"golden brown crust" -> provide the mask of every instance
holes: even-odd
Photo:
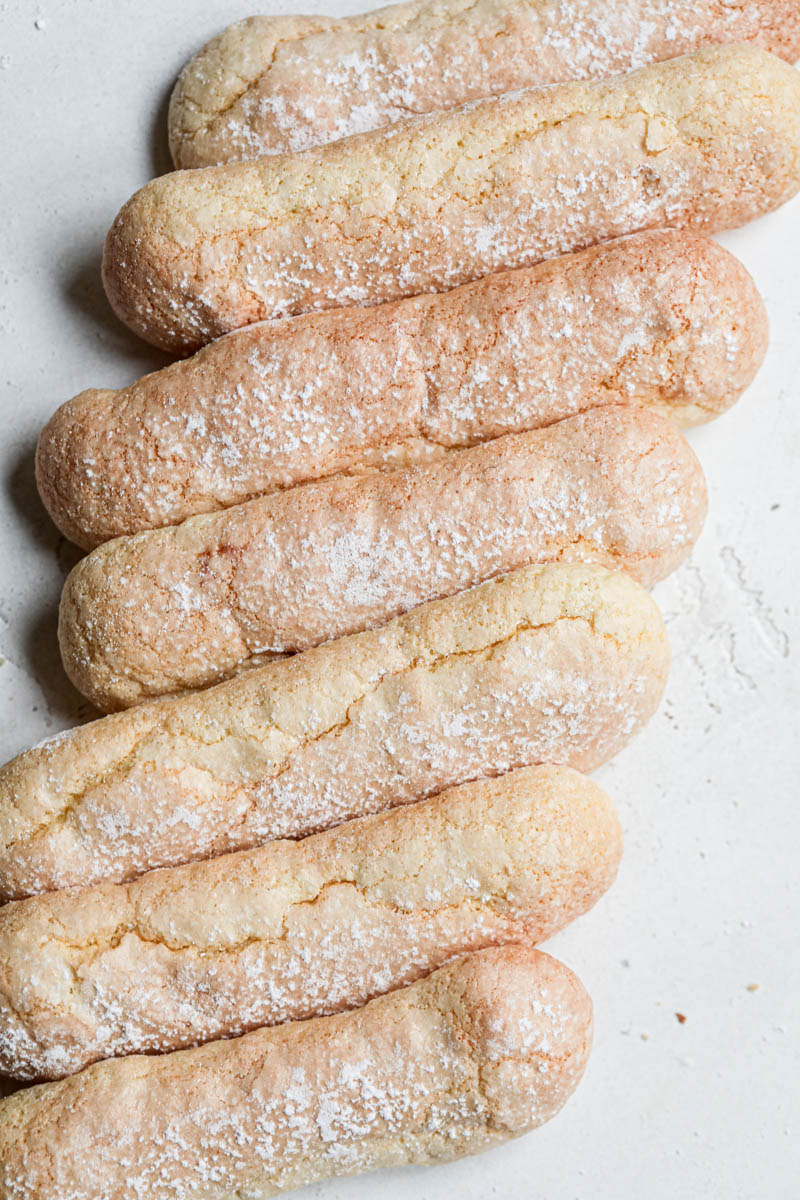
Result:
[[[73,569],[63,589],[58,634],[65,668],[79,690],[106,712],[150,697],[213,684],[263,660],[264,655],[303,650],[327,640],[377,626],[401,612],[532,562],[591,561],[625,569],[648,586],[666,575],[686,558],[701,529],[707,506],[701,467],[684,438],[664,419],[643,409],[606,406],[526,434],[511,435],[413,467],[352,477],[340,476],[281,492],[168,528],[119,539],[96,549]]]
[[[374,996],[409,983],[459,955],[491,945],[539,943],[591,907],[614,879],[621,851],[621,830],[611,802],[593,782],[568,768],[537,767],[466,785],[420,803],[353,821],[295,843],[284,841],[190,866],[149,873],[132,884],[57,892],[8,905],[0,912],[0,1071],[23,1080],[62,1078],[99,1059],[135,1053],[173,1050],[262,1027],[358,1007]]]
[[[707,420],[728,408],[754,377],[766,350],[768,332],[765,308],[746,269],[716,242],[673,229],[636,235],[518,271],[492,276],[448,293],[412,298],[369,309],[351,308],[251,326],[216,341],[192,358],[145,377],[123,391],[88,390],[61,407],[45,427],[37,449],[37,479],[42,499],[62,532],[87,549],[118,536],[167,525],[310,480],[374,465],[408,465],[501,435],[544,426],[591,407],[619,402],[647,406],[685,427]]]
[[[453,597],[421,607],[374,631],[333,642],[248,673],[210,690],[150,704],[81,727],[18,757],[0,771],[0,897],[11,899],[61,887],[131,879],[147,870],[255,846],[279,837],[299,837],[355,817],[425,798],[456,784],[536,762],[560,762],[588,772],[616,753],[651,716],[662,694],[668,666],[668,645],[658,610],[646,592],[627,576],[587,564],[527,568]]]
[[[779,59],[753,47],[721,47],[599,82],[575,82],[508,94],[303,152],[164,176],[146,186],[122,209],[107,238],[104,259],[105,288],[120,317],[145,339],[183,354],[226,332],[258,320],[347,305],[380,303],[423,292],[438,292],[503,269],[524,266],[613,237],[667,225],[712,232],[742,224],[780,205],[800,188],[800,75]]]
[[[528,947],[482,950],[352,1012],[256,1031],[243,1037],[158,1057],[130,1057],[97,1064],[63,1081],[27,1089],[0,1103],[0,1197],[9,1200],[228,1200],[233,1195],[267,1197],[330,1176],[407,1163],[444,1161],[486,1149],[547,1121],[563,1106],[584,1072],[591,1041],[591,1001],[577,978],[559,962]]]
[[[307,148],[436,109],[445,109],[492,94],[575,79],[607,76],[719,43],[754,43],[793,62],[800,56],[800,4],[795,0],[750,0],[744,4],[718,0],[642,0],[634,5],[591,0],[419,0],[339,20],[322,17],[254,17],[227,28],[188,63],[174,89],[168,119],[173,159],[178,168],[200,167]]]

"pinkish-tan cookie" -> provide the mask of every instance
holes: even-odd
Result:
[[[618,236],[671,225],[709,233],[740,225],[781,205],[800,189],[800,74],[780,59],[752,46],[716,47],[598,82],[573,82],[513,93],[422,117],[307,151],[167,175],[148,184],[121,210],[107,238],[104,259],[105,288],[116,311],[141,337],[177,353],[187,353],[222,334],[258,320],[356,304],[370,305],[420,293],[446,290],[496,271],[524,266]]]
[[[414,0],[343,19],[322,16],[256,16],[235,24],[216,37],[187,64],[176,85],[170,106],[168,134],[177,168],[199,167],[305,149],[437,109],[446,109],[489,95],[576,79],[608,76],[718,43],[754,43],[794,63],[800,55],[800,4],[795,0],[749,0],[747,4],[710,0],[641,0],[637,4],[576,0]]]
[[[37,450],[37,478],[41,496],[60,530],[88,549],[112,538],[170,524],[316,478],[373,465],[408,465],[501,435],[541,427],[599,404],[628,403],[648,407],[687,427],[709,419],[727,409],[751,381],[763,359],[769,334],[764,306],[746,269],[716,242],[685,232],[673,230],[634,235],[526,269],[491,276],[448,293],[416,297],[367,309],[351,308],[258,324],[215,341],[191,359],[171,365],[120,391],[89,390],[61,406],[44,429]]]
[[[441,1162],[488,1149],[551,1119],[571,1095],[585,1068],[592,1037],[591,1001],[577,978],[561,963],[527,946],[482,950],[352,1012],[252,1032],[242,1037],[161,1056],[134,1056],[94,1065],[68,1079],[25,1090],[0,1103],[0,1196],[5,1200],[225,1200],[268,1197],[328,1177],[401,1164]]]

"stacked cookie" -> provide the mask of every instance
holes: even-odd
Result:
[[[589,909],[613,882],[622,844],[612,803],[585,774],[610,759],[654,714],[666,680],[669,648],[657,608],[644,589],[681,565],[702,528],[706,499],[701,467],[679,430],[723,413],[752,381],[767,347],[765,308],[743,266],[704,235],[770,211],[800,188],[800,76],[783,61],[800,54],[800,6],[793,0],[740,7],[644,3],[634,22],[626,6],[422,0],[358,18],[257,18],[231,28],[188,65],[173,96],[170,133],[176,165],[202,168],[151,182],[124,207],[108,235],[103,273],[114,308],[145,339],[189,357],[118,392],[88,390],[62,407],[43,431],[36,460],[39,491],[60,529],[89,552],[66,580],[58,628],[65,668],[80,690],[108,715],[27,751],[0,772],[0,1073],[38,1084],[0,1103],[0,1200],[265,1197],[334,1174],[475,1153],[542,1123],[557,1112],[580,1080],[591,1042],[591,1003],[576,977],[535,945]]]

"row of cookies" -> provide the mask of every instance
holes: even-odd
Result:
[[[713,230],[750,219],[782,202],[800,188],[800,76],[761,49],[723,46],[595,84],[572,83],[497,98],[300,153],[177,173],[146,186],[121,212],[106,243],[106,286],[139,333],[184,350],[250,320],[306,314],[249,328],[117,396],[91,391],[65,406],[44,433],[37,463],[41,492],[63,528],[88,546],[112,532],[129,535],[96,549],[75,569],[64,591],[59,632],[65,667],[78,688],[103,710],[218,681],[262,660],[352,632],[526,562],[571,558],[625,565],[650,584],[685,557],[700,525],[704,486],[692,454],[663,417],[608,408],[609,400],[639,401],[691,421],[725,406],[752,376],[766,345],[763,309],[741,267],[694,235],[646,233],[538,267],[529,265],[556,252],[666,223]],[[401,300],[386,309],[338,308],[355,298],[362,306],[447,287],[485,277],[443,297]]]
[[[182,1194],[268,1194],[331,1174],[476,1152],[529,1129],[557,1113],[582,1075],[591,1042],[591,1004],[572,972],[532,947],[590,908],[614,879],[621,850],[620,825],[608,797],[576,768],[599,766],[643,726],[659,702],[669,665],[666,635],[654,601],[630,576],[588,563],[533,566],[415,609],[389,624],[256,668],[214,688],[138,706],[70,731],[22,755],[0,771],[1,893],[12,900],[0,911],[0,1069],[22,1081],[49,1080],[0,1103],[0,1193],[4,1200]]]
[[[654,583],[686,557],[702,523],[706,495],[698,462],[666,416],[687,426],[725,409],[751,381],[766,348],[764,308],[744,270],[720,248],[691,232],[641,232],[663,223],[710,231],[769,210],[800,186],[800,88],[792,70],[757,50],[726,47],[604,82],[504,97],[310,152],[157,180],[127,205],[108,237],[105,278],[116,307],[144,336],[181,352],[266,316],[120,394],[86,392],[58,412],[41,439],[37,467],[41,493],[62,529],[92,551],[65,586],[60,633],[67,670],[100,708],[131,707],[26,753],[0,774],[0,966],[0,1067],[21,1079],[72,1077],[18,1094],[0,1108],[2,1198],[267,1195],[329,1174],[474,1152],[549,1118],[577,1084],[591,1041],[591,1005],[571,973],[529,946],[586,910],[612,881],[620,851],[619,823],[602,792],[578,773],[603,763],[652,715],[667,676],[667,644],[658,611],[637,582]],[[251,21],[212,44],[184,74],[171,110],[175,147],[201,155],[229,129],[232,159],[246,118],[287,107],[249,103],[277,83],[302,100],[305,58],[324,112],[334,111],[315,81],[353,58],[352,38],[364,40],[359,95],[413,49],[434,108],[473,98],[458,87],[506,90],[521,47],[541,46],[526,62],[559,78],[605,74],[601,45],[648,58],[736,35],[794,56],[798,13],[792,4],[675,15],[624,41],[620,15],[599,15],[565,46],[555,14],[528,4],[407,4],[352,22],[296,21],[289,34]],[[452,93],[430,90],[458,43],[487,61],[488,32],[500,23],[507,36],[491,70],[447,73]],[[314,110],[318,143],[343,132]],[[211,98],[232,116],[200,125]]]

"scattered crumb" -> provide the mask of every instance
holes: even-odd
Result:
[[[758,990],[760,985],[757,983],[751,983],[747,985],[747,990],[750,992],[754,992]]]
[[[680,1024],[684,1024],[687,1020],[686,1015],[680,1012],[676,1012],[675,1015],[677,1019]]]
[[[641,1033],[640,1037],[642,1041],[648,1041],[649,1034],[645,1033]]]
[[[630,961],[627,959],[624,959],[620,960],[620,965],[625,968],[629,968],[630,966]]]
[[[40,31],[45,29],[46,25],[46,20],[40,16],[39,18],[35,19],[34,24],[35,28]]]

